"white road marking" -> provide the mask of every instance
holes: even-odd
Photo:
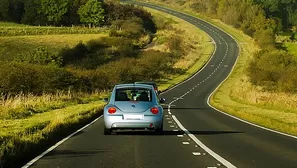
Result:
[[[176,132],[179,130],[175,129],[176,130],[172,130]]]
[[[167,113],[171,115],[171,112],[169,112]]]
[[[183,130],[192,140],[204,150],[217,160],[227,167],[230,168],[236,168],[235,166],[228,161],[226,160],[222,157],[217,154],[205,145],[199,140],[182,125],[176,117],[174,114],[172,117],[176,123],[177,123],[181,130]]]
[[[191,143],[188,142],[182,142],[182,144],[187,145]]]
[[[169,124],[173,123],[171,122],[173,121],[168,121]]]
[[[177,137],[183,137],[183,135],[177,135]]]
[[[68,136],[60,141],[56,143],[56,144],[49,148],[44,152],[39,155],[26,164],[27,165],[22,166],[22,168],[27,168],[33,164],[48,153],[50,152],[63,143],[84,129],[88,127],[94,123],[98,120],[104,116],[102,114],[101,116],[95,119],[95,120],[81,128]]]
[[[171,128],[175,127],[173,126],[175,125],[170,125]]]
[[[192,152],[193,155],[198,156],[202,154],[199,152]]]

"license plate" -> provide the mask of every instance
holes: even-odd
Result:
[[[143,115],[124,115],[124,119],[127,120],[142,120],[143,119]]]

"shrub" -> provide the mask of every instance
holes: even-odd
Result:
[[[149,32],[155,33],[156,31],[156,27],[153,21],[153,17],[152,17],[151,13],[148,12],[142,9],[143,8],[136,7],[133,5],[123,5],[116,3],[106,3],[105,5],[104,3],[105,15],[105,24],[110,25],[111,25],[113,21],[118,20],[127,20],[131,18],[137,17],[141,18],[143,25],[142,27],[144,27],[146,31],[151,31]]]
[[[275,90],[279,89],[278,84],[283,77],[283,76],[289,72],[291,72],[290,67],[294,66],[296,65],[296,61],[294,60],[293,56],[286,52],[281,50],[273,49],[271,50],[263,50],[256,53],[253,60],[251,62],[248,69],[249,75],[253,84],[263,86],[267,89],[270,90]]]
[[[15,62],[8,62],[10,63],[0,64],[0,91],[5,94],[11,93],[16,94],[21,92],[28,93],[33,93],[40,94],[44,92],[55,92],[58,90],[67,90],[71,87],[76,87],[77,80],[71,73],[64,69],[49,65],[45,66],[46,65],[36,65],[24,62],[23,63]]]
[[[278,83],[279,90],[281,91],[288,92],[293,92],[297,93],[297,75],[296,73],[297,69],[296,64],[295,66],[291,66],[285,70],[280,79]]]
[[[171,29],[172,27],[171,21],[170,20],[166,20],[162,18],[158,17],[154,17],[154,21],[158,30]]]
[[[38,85],[38,73],[37,75],[36,70],[31,64],[25,63],[19,63],[11,62],[9,63],[1,64],[0,67],[0,91],[5,94],[9,93],[28,92],[35,91]]]
[[[274,48],[275,46],[275,40],[274,33],[272,31],[268,30],[257,30],[254,34],[253,36],[255,40],[261,48]]]
[[[173,36],[172,37],[169,41],[168,39],[167,46],[170,50],[170,51],[174,51],[178,50],[178,51],[182,50],[181,45],[183,42],[182,38],[180,36],[177,35]]]
[[[86,57],[88,50],[85,45],[81,42],[78,44],[73,48],[69,48],[67,47],[61,50],[59,54],[63,59],[63,64],[64,66],[68,64],[72,64],[76,63],[80,61],[84,58]]]
[[[53,65],[58,66],[62,65],[62,57],[59,55],[55,53],[51,53],[46,49],[48,48],[40,47],[33,51],[33,53],[27,53],[19,55],[17,58],[15,58],[16,61],[32,63],[32,64],[47,65]]]
[[[156,80],[162,77],[166,72],[170,71],[172,63],[171,65],[170,62],[170,58],[169,54],[160,52],[158,51],[149,51],[142,53],[142,54],[141,58],[138,63],[140,65],[137,67],[142,67],[143,71],[141,72],[143,80]]]

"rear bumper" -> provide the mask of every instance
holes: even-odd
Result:
[[[163,121],[163,117],[158,115],[156,116],[144,116],[144,118],[140,120],[127,120],[123,119],[123,116],[114,116],[106,115],[108,116],[104,116],[104,120],[105,126],[107,129],[131,129],[135,128],[144,129],[146,128],[151,129],[160,129],[160,128],[162,125]]]

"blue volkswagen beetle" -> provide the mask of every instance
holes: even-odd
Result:
[[[109,100],[105,99],[108,103],[104,109],[104,121],[105,125],[104,132],[105,135],[111,134],[113,130],[120,129],[149,129],[154,130],[157,132],[163,132],[163,107],[159,104],[165,102],[164,98],[159,99],[152,85],[138,84],[119,84],[114,87],[111,95]]]

